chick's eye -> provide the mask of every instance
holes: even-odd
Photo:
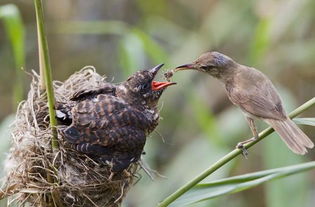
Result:
[[[140,88],[142,90],[140,91],[144,91],[147,90],[150,86],[150,84],[148,83],[144,83],[146,84],[142,84]]]

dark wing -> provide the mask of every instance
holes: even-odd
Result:
[[[127,126],[123,127],[118,127],[111,130],[106,136],[106,142],[90,142],[86,139],[82,139],[81,142],[76,141],[86,135],[82,134],[73,127],[69,127],[69,128],[65,130],[64,134],[77,150],[84,153],[91,154],[98,157],[106,155],[111,156],[116,156],[122,153],[122,152],[126,152],[135,155],[140,156],[144,146],[146,138],[145,132],[136,128],[132,126]],[[70,135],[72,140],[69,140],[69,135]],[[75,143],[73,139],[76,139]]]
[[[234,79],[233,84],[227,84],[226,87],[230,100],[236,105],[237,105],[244,111],[255,116],[263,118],[278,119],[278,120],[285,119],[286,117],[285,111],[284,111],[281,100],[278,94],[271,81],[263,74],[255,69],[247,68],[248,71],[243,71],[243,73],[237,74]]]
[[[72,101],[81,101],[83,100],[92,98],[100,94],[103,94],[114,95],[115,93],[116,88],[115,85],[108,83],[107,83],[102,87],[94,89],[85,89],[75,92],[70,99]]]
[[[112,165],[112,171],[117,172],[121,171],[127,168],[130,164],[130,163],[138,161],[143,151],[146,139],[146,136],[143,130],[140,130],[131,126],[127,126],[120,128],[114,128],[106,137],[107,140],[106,145],[104,142],[100,143],[95,143],[93,144],[85,140],[83,140],[76,144],[72,144],[72,147],[79,151],[88,155],[92,158],[98,160],[102,163],[106,164],[111,161]],[[74,138],[79,139],[85,136],[76,131],[75,127],[69,127],[64,134],[67,139],[70,134],[72,139]]]
[[[80,102],[72,109],[73,119],[72,125],[61,131],[61,132],[66,140],[77,150],[87,154],[93,158],[96,158],[102,162],[109,161],[113,163],[112,171],[120,171],[128,167],[130,163],[139,160],[146,140],[145,128],[148,122],[148,120],[142,112],[132,108],[123,101],[116,97],[107,95],[99,95],[90,100],[88,99]]]
[[[125,137],[133,131],[126,131],[125,128],[128,127],[132,130],[140,130],[145,131],[148,124],[148,120],[144,114],[140,111],[131,107],[119,98],[108,95],[99,95],[90,101],[89,99],[79,102],[72,110],[73,121],[70,127],[67,128],[63,133],[65,138],[70,142],[74,144],[77,144],[85,142],[92,144],[97,144],[103,146],[112,146],[118,143],[126,142]]]
[[[100,144],[102,141],[102,145],[107,146],[108,136],[109,130],[117,124],[114,119],[117,117],[120,111],[124,111],[128,106],[125,102],[116,97],[109,95],[105,95],[101,94],[92,99],[87,99],[79,102],[73,107],[71,112],[73,121],[72,122],[71,127],[65,130],[65,136],[68,141],[74,144],[76,144],[86,141],[84,142],[94,143],[98,142]]]

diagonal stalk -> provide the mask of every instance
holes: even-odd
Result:
[[[40,73],[41,79],[41,89],[46,89],[48,105],[50,121],[50,125],[52,130],[52,142],[51,140],[52,149],[58,149],[57,132],[56,128],[57,122],[55,116],[54,103],[55,105],[54,94],[54,93],[52,81],[52,75],[49,54],[48,45],[45,33],[44,24],[44,19],[42,1],[40,0],[34,0],[36,15],[37,24],[38,40],[39,62]]]
[[[234,150],[224,156],[199,175],[190,181],[170,195],[160,203],[159,202],[158,207],[166,207],[170,205],[170,204],[197,184],[208,176],[210,175],[221,167],[226,164],[237,156],[242,153],[242,150],[238,149],[234,149]],[[288,117],[293,118],[315,105],[315,97],[314,97],[290,113]],[[274,131],[271,127],[269,127],[259,133],[259,139],[250,143],[243,145],[247,149],[259,142]]]

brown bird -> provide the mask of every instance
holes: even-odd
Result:
[[[307,148],[313,148],[314,146],[313,142],[301,131],[293,121],[288,118],[284,109],[279,95],[269,78],[259,71],[254,68],[245,66],[238,63],[229,57],[218,52],[208,52],[203,54],[192,63],[179,66],[173,71],[177,71],[191,69],[204,72],[218,79],[224,83],[227,94],[231,102],[240,108],[244,113],[254,137],[248,140],[239,143],[237,147],[245,150],[243,145],[258,139],[258,135],[254,121],[254,118],[258,118],[263,120],[267,123],[272,126],[286,144],[294,153],[303,155],[307,152]]]
[[[137,162],[140,158],[146,140],[146,136],[152,132],[158,124],[159,116],[157,105],[159,99],[165,88],[176,83],[168,82],[158,82],[153,80],[163,64],[161,64],[151,69],[139,71],[120,84],[105,83],[104,87],[97,89],[76,92],[69,102],[65,103],[59,103],[56,105],[57,113],[57,118],[62,125],[59,130],[67,142],[69,142],[73,148],[88,155],[95,160],[112,165],[112,172],[119,172],[124,170],[133,162]]]

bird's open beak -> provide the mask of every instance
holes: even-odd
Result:
[[[151,86],[152,90],[155,91],[163,89],[171,85],[175,85],[177,83],[173,82],[164,82],[152,81]],[[154,67],[155,68],[150,69],[150,71],[153,75],[154,77],[160,69],[161,69],[164,64],[160,64]]]
[[[173,82],[164,82],[152,81],[151,87],[153,91],[155,91],[163,89],[171,85],[175,85],[177,83]]]

